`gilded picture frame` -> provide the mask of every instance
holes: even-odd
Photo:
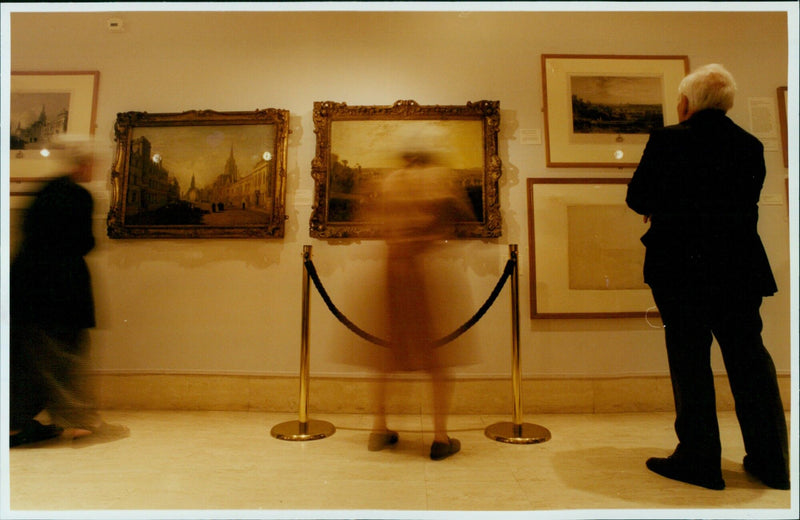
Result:
[[[10,77],[9,115],[10,131],[9,175],[10,195],[26,196],[35,193],[44,182],[51,180],[59,175],[66,159],[62,141],[82,139],[87,141],[95,134],[99,71],[12,71]]]
[[[641,216],[627,208],[625,200],[629,178],[528,178],[527,184],[530,278],[530,299],[531,319],[656,317],[658,313],[649,288],[643,281],[643,265],[645,249],[639,240],[648,228]]]
[[[591,55],[543,54],[541,58],[546,149],[546,163],[548,167],[634,167],[638,164],[651,129],[677,123],[678,84],[689,71],[688,56]]]
[[[289,110],[269,108],[249,112],[219,112],[208,110],[166,113],[127,112],[118,114],[115,122],[116,150],[111,173],[112,199],[107,220],[107,234],[112,238],[283,238],[286,218],[285,202],[287,145],[289,130]]]
[[[498,194],[498,182],[501,172],[497,138],[500,124],[499,101],[479,101],[458,105],[421,105],[412,100],[398,100],[393,105],[373,106],[350,106],[345,103],[327,101],[314,103],[313,115],[316,138],[316,152],[311,169],[314,185],[313,205],[309,225],[311,237],[323,239],[354,238],[381,238],[380,226],[375,222],[363,219],[359,210],[361,204],[375,194],[361,187],[380,179],[401,167],[404,152],[423,152],[435,157],[437,164],[450,169],[456,181],[464,187],[474,208],[475,220],[456,222],[454,238],[487,238],[500,236],[502,227]]]

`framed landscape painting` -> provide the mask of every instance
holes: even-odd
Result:
[[[547,167],[633,167],[638,164],[650,133],[655,128],[677,123],[678,84],[688,72],[688,56],[621,56],[544,54],[542,58],[543,95]]]
[[[313,112],[316,137],[316,152],[311,172],[315,182],[314,203],[310,220],[310,236],[318,238],[381,238],[381,225],[365,216],[369,212],[361,210],[368,204],[380,204],[380,187],[382,179],[402,168],[409,156],[424,157],[429,163],[446,170],[449,180],[470,201],[472,217],[455,223],[455,238],[498,237],[502,231],[498,194],[498,180],[501,174],[501,162],[498,155],[499,101],[470,102],[465,105],[419,105],[415,101],[401,100],[390,106],[349,106],[345,103],[315,102]]]
[[[658,316],[650,290],[643,280],[643,266],[645,250],[639,239],[648,229],[641,216],[629,209],[625,202],[628,178],[532,178],[527,181],[528,197],[531,318],[609,318]]]
[[[109,238],[249,238],[282,237],[284,233],[285,212],[286,159],[289,111],[271,108],[249,112],[190,111],[182,113],[151,114],[144,112],[118,113],[115,126],[117,146],[112,171],[112,201],[107,221]]]
[[[43,183],[59,175],[65,165],[64,142],[73,139],[87,140],[94,134],[96,121],[97,94],[99,79],[99,71],[12,71],[10,78],[10,101],[9,105],[10,141],[9,171],[11,195],[28,195],[36,191]]]

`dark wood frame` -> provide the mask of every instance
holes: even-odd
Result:
[[[782,146],[784,168],[788,168],[789,164],[788,153],[789,149],[788,136],[787,101],[788,88],[785,86],[777,87],[778,108]]]
[[[646,311],[632,311],[610,312],[603,311],[591,312],[580,311],[572,312],[542,312],[538,306],[536,255],[537,246],[535,228],[535,210],[533,202],[533,191],[536,184],[589,185],[605,185],[609,184],[626,185],[630,179],[622,178],[528,178],[526,195],[527,199],[528,217],[530,288],[530,315],[531,319],[602,318],[647,318],[660,316],[652,301]],[[647,294],[644,298],[651,299],[649,288]]]
[[[74,135],[88,138],[94,135],[96,127],[97,102],[100,72],[88,70],[86,71],[11,71],[11,93],[15,92],[15,80],[25,77],[33,79],[39,78],[44,82],[42,86],[43,91],[53,91],[54,83],[62,82],[64,90],[80,90],[79,94],[83,98],[88,98],[82,107],[70,107],[70,111],[73,115],[68,124],[68,135]],[[43,163],[31,167],[35,170],[41,170],[41,174],[30,176],[23,176],[15,175],[16,162],[29,160],[10,150],[9,159],[9,168],[10,196],[28,196],[33,195],[42,187],[43,183],[54,179],[53,168],[41,159],[32,159]],[[86,120],[87,124],[78,128],[72,126],[75,119],[74,114],[78,109],[81,113],[81,119]],[[71,80],[84,75],[85,82],[80,85],[74,84]],[[59,151],[54,151],[49,160],[56,163],[59,159]]]
[[[573,144],[562,136],[572,124],[557,117],[572,113],[569,104],[569,92],[555,86],[549,81],[548,67],[558,62],[564,63],[569,62],[575,67],[584,67],[586,75],[597,75],[595,68],[601,65],[609,67],[602,75],[619,74],[634,76],[660,73],[665,79],[662,108],[665,124],[677,123],[677,87],[682,77],[689,72],[688,56],[672,55],[635,55],[543,54],[541,58],[542,87],[546,150],[546,163],[548,167],[636,167],[646,144],[647,135],[637,135],[633,141],[624,134],[619,134],[615,139],[611,133],[602,143]],[[553,84],[560,74],[553,72]],[[621,157],[614,157],[617,151],[624,153]],[[681,65],[680,74],[674,69]],[[564,71],[565,78],[569,75]]]

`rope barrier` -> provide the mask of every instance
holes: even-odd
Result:
[[[389,341],[375,336],[361,329],[350,320],[337,308],[328,294],[321,281],[312,260],[308,257],[304,262],[305,267],[314,285],[330,311],[343,325],[362,338],[379,346],[387,347],[391,345]],[[490,295],[484,303],[472,317],[456,330],[432,343],[434,347],[442,346],[456,339],[477,323],[494,303],[509,277],[514,273],[516,265],[516,256],[507,261],[503,274]]]
[[[530,444],[544,442],[551,438],[550,431],[541,426],[522,422],[520,349],[519,332],[519,284],[517,268],[518,249],[516,244],[509,244],[510,258],[505,267],[503,274],[488,299],[473,317],[452,333],[432,343],[433,346],[441,346],[455,339],[477,323],[494,302],[508,279],[511,278],[512,366],[512,390],[514,401],[512,422],[498,422],[485,428],[485,435],[493,440],[516,444]],[[307,245],[303,247],[304,270],[303,275],[299,413],[299,420],[284,422],[273,427],[271,431],[272,436],[281,440],[296,441],[307,441],[326,438],[334,434],[337,429],[331,422],[308,419],[309,353],[309,309],[311,280],[333,314],[352,331],[368,341],[383,346],[390,346],[389,342],[365,332],[354,324],[336,308],[321,282],[311,259],[311,246]]]

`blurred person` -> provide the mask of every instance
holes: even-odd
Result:
[[[127,428],[105,424],[95,408],[93,396],[84,373],[89,356],[88,329],[95,327],[95,310],[90,275],[84,256],[92,250],[95,244],[92,228],[93,201],[89,192],[77,183],[91,180],[91,156],[79,149],[69,148],[70,166],[65,174],[47,183],[38,193],[26,212],[22,227],[23,237],[19,249],[12,262],[10,274],[10,446],[19,446],[66,435],[76,438],[96,434],[121,436],[127,432]],[[44,411],[54,423],[44,425],[35,418]]]
[[[768,486],[780,489],[790,489],[787,428],[773,360],[762,342],[761,299],[778,291],[757,227],[759,198],[766,172],[762,144],[725,115],[733,104],[736,87],[732,74],[718,64],[701,67],[684,78],[679,87],[679,123],[652,132],[640,162],[628,186],[626,204],[652,224],[641,240],[646,248],[644,275],[662,317],[676,412],[674,427],[679,442],[673,454],[665,458],[649,458],[646,465],[651,471],[668,478],[716,490],[726,487],[721,472],[721,445],[716,412],[714,382],[710,359],[712,336],[717,338],[729,380],[746,451],[744,469]]]
[[[464,187],[459,185],[452,170],[435,164],[431,155],[426,152],[409,152],[403,155],[405,166],[386,176],[381,185],[378,207],[378,225],[387,244],[386,283],[387,313],[390,347],[376,395],[377,409],[368,446],[371,451],[377,451],[398,442],[398,434],[388,428],[386,418],[387,374],[399,371],[426,371],[431,378],[433,389],[434,438],[430,451],[430,458],[437,461],[446,458],[460,451],[460,441],[447,435],[447,416],[452,388],[447,369],[449,363],[441,349],[433,344],[438,333],[434,323],[436,311],[431,304],[432,288],[430,280],[426,280],[426,265],[446,239],[454,236],[455,222],[476,220]]]

